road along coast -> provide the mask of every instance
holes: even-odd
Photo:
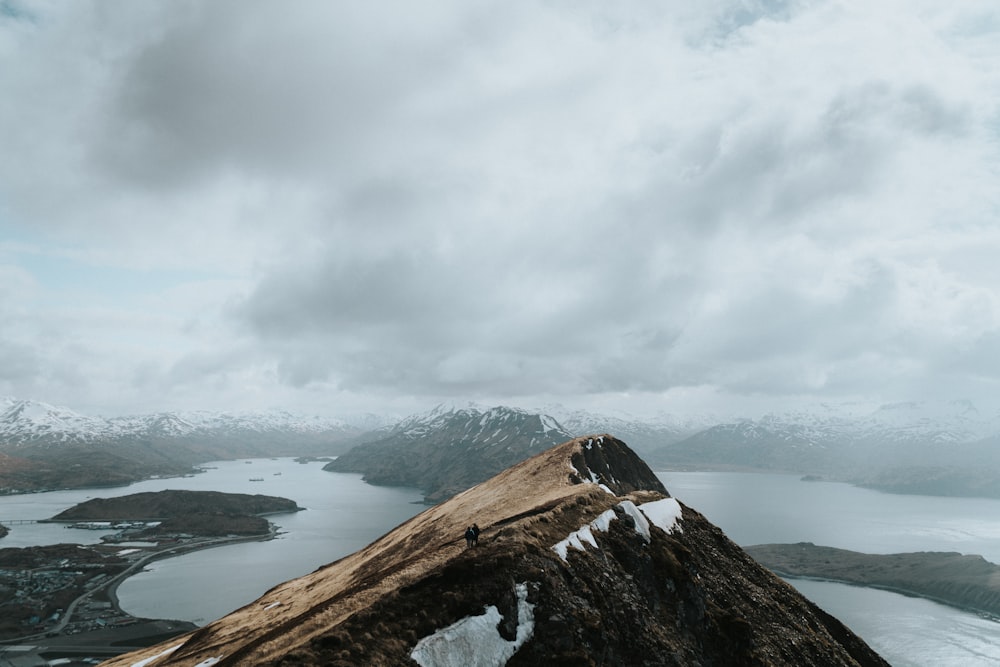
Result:
[[[79,593],[66,607],[55,622],[41,631],[16,637],[7,637],[0,644],[0,662],[16,657],[23,661],[33,656],[40,660],[69,659],[75,664],[87,664],[85,660],[101,660],[163,641],[171,637],[197,629],[197,625],[187,621],[138,618],[121,609],[116,590],[124,580],[141,571],[149,562],[178,556],[196,551],[244,542],[271,540],[279,533],[273,525],[267,534],[250,536],[193,537],[165,545],[117,547],[128,561],[122,570],[94,586],[81,585]],[[110,545],[99,545],[105,550]]]

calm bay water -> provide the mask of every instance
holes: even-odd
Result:
[[[250,602],[278,583],[303,575],[359,549],[422,510],[421,495],[417,490],[371,486],[361,481],[361,475],[322,471],[323,462],[300,463],[288,458],[213,462],[206,472],[190,477],[150,480],[124,487],[0,497],[0,519],[47,518],[90,497],[112,497],[166,489],[207,490],[280,496],[293,500],[306,511],[269,516],[281,533],[276,540],[242,543],[198,551],[148,564],[144,571],[127,579],[117,590],[122,609],[136,616],[185,620],[204,624]],[[0,541],[0,547],[50,544],[62,542],[99,543],[101,532],[69,529],[50,524],[12,525],[10,534]]]
[[[358,475],[323,472],[321,462],[302,464],[286,459],[217,462],[205,473],[191,477],[149,481],[119,488],[0,497],[0,519],[45,519],[89,497],[110,497],[166,489],[210,490],[283,496],[294,500],[307,511],[270,517],[283,531],[277,540],[227,545],[153,563],[118,588],[123,608],[135,615],[206,623],[256,599],[271,586],[312,571],[362,547],[423,509],[417,490],[376,487],[363,483]],[[675,497],[704,514],[740,545],[803,541],[873,553],[933,550],[980,554],[992,562],[1000,562],[1000,501],[891,495],[828,482],[803,482],[796,476],[741,473],[660,473],[659,477]],[[790,580],[803,593],[843,621],[896,666],[975,667],[1000,664],[1000,623],[929,601],[871,589],[817,581]],[[14,527],[0,547],[66,542],[91,543],[99,541],[99,532],[66,529],[56,525],[34,524]]]

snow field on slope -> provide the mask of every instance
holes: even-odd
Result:
[[[518,622],[515,639],[510,641],[503,638],[497,628],[503,619],[497,607],[493,605],[486,607],[482,615],[466,617],[420,640],[411,653],[411,658],[423,667],[502,667],[534,633],[534,606],[527,601],[527,583],[520,583],[515,586],[517,600]]]

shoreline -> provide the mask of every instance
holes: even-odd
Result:
[[[989,619],[1000,620],[1000,567],[976,555],[965,555],[954,552],[917,552],[886,554],[869,554],[831,547],[818,546],[811,543],[750,545],[743,549],[759,563],[781,578],[836,583],[882,590],[910,597],[920,598]]]
[[[786,580],[799,580],[846,585],[861,588],[867,588],[889,592],[913,598],[923,599],[966,612],[991,620],[1000,622],[1000,611],[993,611],[961,603],[944,598],[900,587],[881,584],[870,584],[824,576],[793,574],[771,568],[767,568],[775,575]]]
[[[84,592],[72,602],[57,629],[49,629],[42,633],[0,641],[0,661],[15,653],[22,660],[30,658],[47,662],[54,658],[94,658],[98,656],[103,660],[197,631],[203,626],[192,621],[184,620],[141,617],[122,609],[117,592],[122,582],[140,572],[149,562],[183,555],[197,551],[252,541],[267,541],[279,534],[273,524],[266,535],[213,538],[185,545],[175,545],[144,554],[120,573],[97,588]],[[80,633],[65,634],[64,629],[74,618],[78,606],[86,600],[104,597],[118,618],[126,622],[121,625],[105,627]]]
[[[208,540],[184,545],[175,545],[159,550],[149,552],[103,586],[88,593],[91,595],[102,591],[114,610],[121,615],[138,620],[168,620],[173,622],[190,623],[196,627],[201,627],[193,622],[176,619],[150,619],[136,616],[122,609],[117,593],[119,587],[125,580],[142,572],[147,564],[156,561],[181,556],[198,551],[208,549],[246,542],[259,541],[268,541],[275,538],[279,533],[272,523],[269,532],[265,535],[212,538]]]

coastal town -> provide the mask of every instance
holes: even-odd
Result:
[[[176,556],[187,552],[236,542],[274,538],[277,529],[263,517],[233,512],[205,511],[152,520],[102,520],[62,521],[67,527],[109,531],[100,544],[70,544],[0,549],[0,663],[12,667],[37,667],[54,664],[71,666],[95,664],[109,657],[164,640],[196,628],[192,622],[136,618],[121,609],[115,592],[119,584],[153,560]],[[178,509],[189,506],[191,498],[161,497]]]

